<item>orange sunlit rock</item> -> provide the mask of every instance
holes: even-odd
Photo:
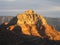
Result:
[[[30,10],[25,11],[25,14],[22,15],[21,14],[16,17],[18,18],[18,22],[16,23],[22,27],[22,31],[24,34],[27,34],[27,35],[34,35],[34,36],[39,36],[39,37],[46,37],[46,36],[49,37],[50,40],[54,40],[54,38],[56,39],[55,36],[57,36],[58,39],[58,31],[56,31],[56,29],[54,27],[47,24],[47,22],[46,19],[44,17],[38,14],[34,13],[34,11]],[[27,28],[25,24],[28,24],[29,25]],[[29,30],[31,31],[29,32]],[[44,25],[42,26],[42,25]],[[29,26],[31,26],[29,27]],[[31,27],[31,29],[30,28]],[[34,25],[34,26],[33,25]]]
[[[21,30],[23,34],[28,35],[37,36],[43,38],[47,38],[51,40],[60,40],[60,32],[56,31],[56,30],[53,26],[49,25],[44,17],[36,13],[32,10],[28,10],[26,11],[22,14],[19,14],[15,17],[17,17],[17,24],[14,25],[20,26],[22,30]],[[12,25],[8,27],[10,30],[14,30],[12,29],[16,26]],[[13,22],[15,21],[14,19]]]
[[[56,40],[60,40],[60,35],[58,35],[53,39]]]
[[[20,27],[22,28],[22,32],[23,34],[30,35],[30,26],[28,25],[29,26],[23,25]]]
[[[12,25],[7,28],[11,31],[13,30],[15,26],[13,25]]]
[[[40,33],[38,33],[38,31],[35,25],[32,25],[31,27],[31,31],[32,35],[41,37]]]
[[[25,14],[30,15],[34,14],[34,11],[32,10],[27,10],[26,9]]]
[[[4,22],[5,25],[9,24],[7,23],[9,22]]]

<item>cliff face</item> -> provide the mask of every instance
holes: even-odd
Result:
[[[29,24],[30,26],[34,24],[34,25],[37,24],[41,24],[39,23],[44,24],[46,24],[47,23],[45,19],[41,16],[37,14],[33,11],[32,10],[28,10],[23,13],[25,14],[19,14],[17,15],[18,21],[17,23],[20,25],[23,24]],[[38,21],[39,21],[39,22],[38,23]]]
[[[41,36],[38,32],[39,29],[41,25],[46,25],[47,23],[45,19],[41,16],[37,14],[33,11],[31,10],[27,10],[27,12],[26,10],[24,14],[18,14],[17,17],[18,20],[17,23],[18,26],[21,26],[22,30],[23,35],[24,34],[37,36]]]
[[[60,33],[58,31],[57,32],[53,26],[49,25],[48,24],[45,18],[38,14],[32,10],[28,10],[23,13],[24,14],[19,14],[8,23],[8,28],[6,28],[12,31],[15,27],[16,25],[20,27],[21,27],[22,31],[21,29],[21,32],[26,35],[37,36],[43,38],[49,38],[51,40],[60,40]],[[16,19],[16,20],[15,21],[15,19]]]

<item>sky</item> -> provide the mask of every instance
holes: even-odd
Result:
[[[32,9],[33,10],[39,14],[46,17],[53,17],[60,18],[60,0],[0,0],[0,16],[15,16],[19,13],[22,13],[26,10]]]

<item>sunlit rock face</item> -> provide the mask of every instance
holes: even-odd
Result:
[[[17,20],[17,25],[21,26],[22,27],[22,31],[24,34],[31,35],[40,36],[40,34],[38,32],[37,27],[39,29],[41,25],[46,25],[47,23],[45,19],[40,15],[39,15],[32,10],[28,10],[26,11],[22,14],[18,14],[17,16],[18,22]],[[29,26],[26,26],[27,25]]]
[[[9,26],[8,27],[8,29],[13,30],[13,27],[14,29],[15,25],[20,26],[22,30],[21,30],[23,34],[28,35],[37,36],[43,38],[47,38],[51,40],[60,40],[60,32],[56,31],[56,30],[53,26],[49,25],[48,24],[45,18],[42,16],[38,14],[32,10],[28,10],[23,13],[22,14],[18,14],[16,17],[12,19],[13,20],[8,23],[8,25],[11,25]],[[11,22],[11,24],[10,23]]]
[[[28,10],[26,11],[22,14],[18,14],[17,16],[18,20],[17,24],[19,25],[23,24],[27,24],[31,25],[36,24],[39,22],[37,21],[41,21],[38,23],[45,24],[47,23],[45,19],[40,15],[36,14],[33,10]]]
[[[45,26],[46,29],[45,30],[46,35],[49,36],[50,41],[51,40],[58,40],[57,37],[60,37],[60,36],[57,35],[60,35],[58,31],[56,31],[56,30],[53,26],[49,25]],[[60,39],[59,38],[59,40],[60,40]]]

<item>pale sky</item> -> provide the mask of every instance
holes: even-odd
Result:
[[[21,13],[25,11],[26,10],[31,9],[44,16],[49,17],[59,17],[60,19],[60,0],[0,0],[0,16],[15,16],[19,13]]]

